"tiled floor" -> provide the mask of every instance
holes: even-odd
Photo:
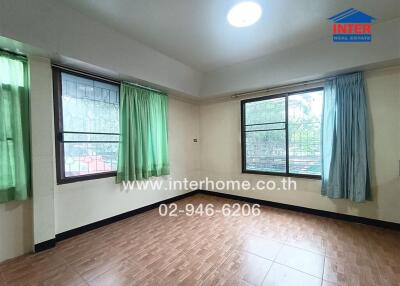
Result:
[[[183,214],[173,217],[160,217],[156,209],[59,243],[54,249],[34,255],[28,255],[0,264],[0,285],[189,285],[364,285],[400,285],[400,233],[393,231],[328,219],[310,215],[266,207],[262,207],[260,217],[225,217],[221,214],[210,216],[187,216]],[[213,203],[216,210],[225,203],[236,202],[205,195],[197,195],[177,202],[182,209],[186,203],[199,204]]]

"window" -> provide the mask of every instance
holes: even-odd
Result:
[[[64,183],[110,176],[115,176],[117,167],[119,136],[119,85],[104,80],[100,80],[95,77],[67,72],[54,67],[54,86],[57,160],[57,177],[58,183]]]
[[[247,173],[256,173],[319,178],[321,174],[320,149],[320,134],[323,98],[323,88],[299,92],[244,100],[241,105],[242,111],[242,172]]]

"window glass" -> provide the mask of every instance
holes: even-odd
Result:
[[[320,140],[323,97],[322,91],[317,91],[313,92],[301,93],[288,96],[288,101],[289,145],[289,172],[296,174],[306,174],[317,175],[321,174],[320,149]]]
[[[285,94],[281,96],[264,97],[259,99],[243,100],[243,104],[242,139],[244,151],[243,164],[243,171],[267,173],[277,173],[285,175],[301,175],[320,176],[321,172],[320,153],[320,138],[321,122],[323,99],[323,89],[299,92],[292,94]]]
[[[116,171],[117,165],[119,133],[119,86],[88,78],[74,75],[63,72],[61,74],[61,91],[62,121],[60,133],[63,154],[61,154],[64,173],[60,175],[65,178]]]
[[[249,102],[245,107],[246,117],[245,128],[246,138],[245,136],[246,152],[246,169],[250,170],[268,172],[286,172],[286,151],[285,110],[285,97],[261,101]]]

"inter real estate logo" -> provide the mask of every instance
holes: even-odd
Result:
[[[371,42],[372,38],[371,31],[371,24],[375,19],[375,18],[353,8],[351,8],[327,19],[333,21],[332,32],[333,30],[333,38],[332,38],[334,42]]]

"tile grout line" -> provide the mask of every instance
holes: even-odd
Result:
[[[314,277],[322,280],[324,279],[318,277],[314,275],[303,271],[292,267],[288,265],[283,264],[276,261],[277,258],[282,250],[282,249],[285,245],[286,244],[282,245],[280,250],[277,253],[273,261],[273,263],[277,263],[276,264],[284,266],[292,269],[303,273]],[[297,248],[301,250],[303,249]],[[324,262],[325,264],[325,260],[324,258]],[[324,270],[324,266],[323,264],[323,268]],[[272,268],[272,265],[271,266]]]
[[[269,273],[270,272],[274,262],[272,262],[269,268],[263,278],[260,285],[258,286],[262,286]]]
[[[65,265],[73,272],[78,275],[87,286],[90,286],[89,281],[86,280],[80,273],[76,271],[75,267],[71,265],[68,261],[63,258],[61,258]]]
[[[308,273],[298,269],[292,267],[275,261],[273,262],[279,265],[287,267],[293,270],[298,271],[304,274],[306,274],[313,277],[318,279],[323,280],[321,277],[316,276],[313,274]]]
[[[292,247],[294,248],[305,251],[309,252],[313,254],[321,256],[325,256],[325,252],[324,254],[322,254],[318,252],[307,249],[297,246],[285,243],[283,244],[286,246]]]
[[[280,248],[277,252],[277,253],[272,261],[272,262],[269,268],[262,281],[260,285],[260,286],[263,285],[264,282],[268,275],[271,270],[272,266],[273,268],[273,264],[274,264],[276,259],[284,246],[284,243],[280,243],[282,244]]]
[[[323,253],[305,248],[300,246],[297,246],[288,242],[288,239],[284,240],[278,240],[273,238],[269,238],[265,236],[258,234],[248,233],[249,235],[256,236],[265,240],[269,240],[285,245],[283,246],[287,246],[295,248],[309,252],[317,255],[324,256],[326,255],[326,249],[324,246],[323,251],[324,249]]]
[[[343,248],[333,249],[332,250],[331,243],[326,247],[323,255],[323,260],[322,279],[314,275],[281,263],[277,262],[278,259],[282,252],[284,247],[293,247],[293,252],[295,248],[306,252],[321,256],[321,254],[293,245],[287,244],[290,238],[279,240],[268,238],[261,235],[253,234],[248,231],[252,230],[258,233],[258,226],[262,226],[262,224],[254,223],[254,224],[247,220],[239,220],[235,223],[240,227],[236,228],[229,224],[232,222],[228,222],[228,233],[235,232],[236,236],[234,236],[234,239],[223,240],[223,245],[226,244],[226,248],[221,247],[221,251],[215,250],[219,254],[223,253],[224,249],[228,250],[229,256],[230,257],[233,251],[245,252],[271,262],[272,260],[271,266],[266,272],[263,278],[261,283],[264,283],[266,279],[271,272],[271,268],[274,264],[283,266],[288,268],[288,271],[292,271],[289,268],[304,274],[320,279],[321,285],[325,282],[332,282],[328,280],[324,280],[324,275],[329,272],[329,268],[325,268],[325,264],[327,260],[332,258],[326,254],[332,255],[336,252],[331,251],[341,251]],[[273,256],[273,260],[266,258],[254,253],[247,251],[243,249],[246,245],[244,243],[247,237],[242,234],[243,229],[246,234],[261,238],[266,241],[274,241],[275,243],[279,243],[277,248],[276,254],[277,255]],[[133,223],[129,224],[124,224],[120,225],[116,228],[110,228],[110,230],[114,231],[118,231],[121,233],[117,236],[119,237],[122,235],[141,235],[137,231],[131,232],[129,229],[136,225]],[[204,244],[204,248],[208,248],[215,245],[221,238],[221,235],[225,235],[226,228],[217,227],[213,233],[220,233],[217,235],[212,234],[213,240]],[[377,242],[376,237],[367,238],[367,249],[356,249],[355,256],[359,253],[371,250],[375,246],[379,246],[384,245],[379,239]],[[197,249],[203,240],[198,240],[189,250],[189,248],[185,246],[189,244],[184,241],[182,243],[178,243],[177,247],[185,253],[185,255],[190,254],[190,249],[195,249]],[[343,228],[343,235],[335,236],[336,238],[349,237],[360,237],[365,232],[360,232],[354,233],[349,229]],[[207,269],[207,265],[204,266],[207,271],[205,272],[204,278],[208,277],[213,274],[217,269],[224,269],[220,266],[227,261],[227,257],[224,257],[221,263],[216,263],[217,266],[213,267],[213,271],[208,271]],[[165,235],[171,236],[175,240],[179,238],[168,231],[168,228],[161,228],[161,232],[163,235],[157,235],[157,239],[161,238]],[[386,248],[378,249],[384,250],[382,255],[379,253],[375,253],[367,256],[374,259],[381,258],[385,258],[385,254],[387,253]],[[203,220],[198,224],[199,226],[210,223],[214,225],[223,221],[216,219],[214,220]],[[196,231],[195,232],[196,228],[189,228],[188,230],[191,235],[185,236],[184,235],[185,239],[189,238],[193,235],[201,235],[201,233]],[[62,264],[67,266],[76,273],[75,269],[80,269],[74,267],[71,262],[71,266],[63,257],[61,254]],[[177,230],[179,232],[185,232],[185,227],[182,226],[186,225],[179,219]],[[109,239],[113,239],[114,235],[109,235],[109,231],[104,231],[99,234],[106,236],[107,241],[112,241]],[[382,267],[382,272],[379,268],[376,276],[379,276],[380,280],[383,280],[383,277],[382,277],[387,269]],[[5,283],[5,285],[9,285],[3,280],[7,272],[0,271],[0,284],[3,285],[1,282]],[[77,273],[86,285],[89,285],[90,283],[80,275]],[[376,259],[371,266],[377,269],[378,262]],[[92,237],[85,238],[83,242],[87,242],[91,243]],[[121,246],[119,242],[117,247],[122,247],[126,246],[126,242],[122,243],[121,240]],[[249,222],[249,227],[242,227],[243,223],[246,225],[247,222]],[[143,231],[148,234],[152,234],[155,232],[153,231],[148,232],[147,230]],[[162,224],[158,223],[153,225],[156,227],[158,227]],[[137,261],[132,261],[133,265],[138,265]],[[294,230],[299,233],[303,231],[302,229]],[[292,225],[289,222],[286,227],[288,228]],[[242,278],[241,280],[253,285],[252,283],[248,282]],[[355,243],[353,240],[353,245],[354,243],[357,247],[359,242]],[[56,251],[62,254],[64,250],[61,246],[62,252]],[[388,241],[395,246],[395,240],[394,242]],[[126,240],[130,245],[131,240]],[[260,244],[262,248],[267,246]],[[206,260],[202,260],[202,264],[204,264]],[[317,233],[318,236],[325,235]],[[312,246],[314,241],[310,241]],[[267,230],[264,234],[268,234]],[[81,243],[81,240],[76,241]],[[204,250],[199,252],[207,251],[205,249]],[[170,239],[171,243],[174,241]],[[336,258],[332,256],[333,260]],[[151,270],[152,266],[148,269]],[[276,233],[282,233],[277,231]],[[239,233],[240,231],[240,235],[236,235]],[[286,238],[283,235],[282,238]],[[220,244],[218,243],[218,249]],[[339,286],[335,283],[333,283],[337,286]],[[343,249],[346,251],[347,248]],[[138,221],[141,223],[143,221]],[[80,244],[75,244],[76,246]],[[156,219],[158,220],[158,216]],[[147,222],[147,218],[145,221]],[[192,223],[191,221],[189,225]],[[124,251],[120,252],[123,253]],[[123,254],[120,255],[124,256]]]

